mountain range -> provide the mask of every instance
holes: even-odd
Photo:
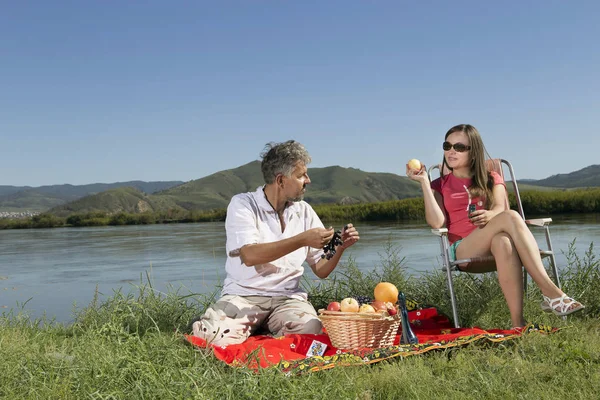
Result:
[[[81,198],[117,188],[126,187],[132,187],[144,193],[152,193],[172,187],[184,183],[181,181],[158,181],[154,182],[134,181],[108,183],[98,183],[82,185],[72,185],[68,184],[40,186],[40,187],[0,185],[0,211],[45,211],[53,207],[67,203]]]
[[[592,187],[600,187],[600,165],[592,165],[571,173],[553,175],[547,178],[533,181],[530,180],[526,183],[536,186],[542,186],[556,188],[569,188]]]
[[[46,211],[62,216],[78,212],[98,211],[113,212],[123,211],[132,213],[173,209],[180,210],[205,210],[225,208],[232,196],[238,193],[254,190],[263,184],[259,161],[254,161],[236,168],[222,171],[189,182],[175,181],[152,182],[134,181],[107,184],[73,185],[57,185],[34,187],[0,186],[0,211]],[[311,182],[304,198],[312,204],[333,203],[346,204],[392,200],[420,196],[421,192],[418,184],[406,177],[390,173],[365,172],[359,169],[332,166],[321,168],[309,168]],[[550,190],[600,186],[600,165],[593,165],[571,173],[554,175],[540,180],[525,179],[519,182],[521,190]]]

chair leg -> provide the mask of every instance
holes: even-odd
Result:
[[[460,324],[458,314],[455,294],[453,286],[453,280],[451,264],[448,252],[449,246],[448,238],[445,234],[440,237],[440,244],[442,255],[441,253],[443,265],[446,269],[448,289],[450,297],[453,317],[454,323],[455,328],[460,328]]]
[[[545,232],[546,240],[548,247],[548,248],[551,253],[549,259],[553,272],[555,280],[555,282],[558,287],[558,288],[562,290],[562,288],[556,262],[555,256],[552,245],[550,237],[549,227],[547,225],[543,228],[545,228]]]
[[[549,252],[550,250],[549,262],[555,279],[555,283],[558,288],[562,290],[562,287],[558,271],[557,266],[556,260],[550,237],[549,226],[545,224],[544,228],[545,232],[545,236]],[[562,320],[565,321],[567,320],[567,316],[562,316]]]
[[[460,324],[457,310],[456,299],[453,286],[453,280],[451,268],[449,266],[446,268],[447,276],[448,288],[450,296],[451,303],[454,322],[454,327],[456,328],[460,328]]]

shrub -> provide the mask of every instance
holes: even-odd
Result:
[[[593,317],[600,317],[600,293],[597,288],[600,287],[600,261],[594,251],[594,242],[590,244],[583,257],[578,256],[575,250],[575,243],[575,238],[569,245],[566,255],[567,261],[567,266],[561,276],[562,284],[564,292],[586,305],[583,314]]]

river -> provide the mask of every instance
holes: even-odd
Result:
[[[33,317],[46,316],[61,322],[72,321],[74,307],[81,308],[89,304],[97,287],[101,301],[121,287],[127,293],[150,276],[154,289],[162,291],[178,289],[180,294],[209,293],[224,279],[225,245],[224,223],[199,223],[114,227],[65,228],[0,231],[0,311],[18,310],[22,308]],[[440,267],[438,241],[424,223],[361,223],[356,225],[362,240],[345,252],[342,259],[343,264],[351,256],[359,268],[365,271],[380,267],[387,248],[391,247],[401,257],[405,257],[405,266],[413,276]],[[571,241],[577,237],[577,253],[581,256],[593,241],[596,245],[600,234],[600,215],[584,215],[555,216],[551,229],[553,245],[556,251],[559,267],[567,261],[561,251],[566,252]],[[533,231],[539,243],[544,244],[543,230]],[[307,278],[317,279],[312,273],[307,266]]]

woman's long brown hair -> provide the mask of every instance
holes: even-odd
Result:
[[[494,183],[489,171],[486,166],[486,157],[491,158],[484,145],[480,134],[474,126],[467,124],[461,124],[453,127],[445,134],[445,141],[451,133],[462,132],[466,134],[469,139],[470,147],[469,154],[472,163],[471,170],[473,174],[471,187],[469,189],[472,195],[477,197],[484,196],[486,200],[485,203],[487,209],[491,208],[494,200],[492,191]],[[447,162],[444,153],[443,164],[443,168],[447,168],[448,170],[452,171]]]

